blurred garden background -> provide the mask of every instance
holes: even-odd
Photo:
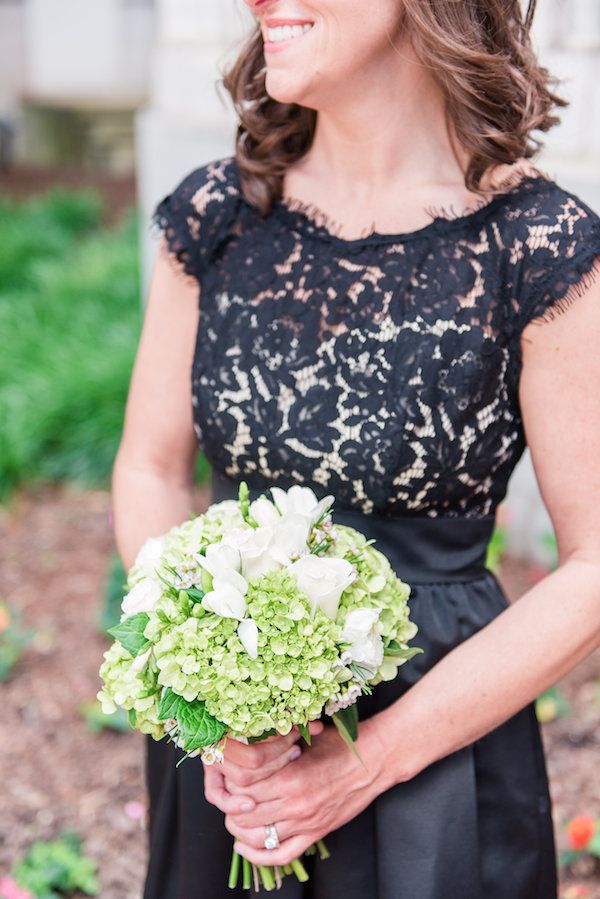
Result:
[[[63,895],[129,899],[140,897],[147,849],[142,739],[120,716],[104,717],[94,697],[99,686],[97,673],[118,609],[124,575],[115,552],[110,523],[110,471],[121,433],[125,400],[143,314],[143,303],[154,246],[149,217],[155,202],[190,169],[232,151],[234,116],[216,88],[220,68],[234,55],[248,20],[239,0],[0,0],[0,677],[3,699],[3,738],[1,742],[0,899]],[[596,775],[600,730],[600,654],[596,654],[537,702],[548,756],[561,868],[561,898],[600,899],[600,778]],[[546,64],[563,79],[562,91],[572,102],[537,161],[543,169],[600,211],[600,4],[595,0],[542,0],[533,36]],[[514,475],[488,559],[515,600],[556,563],[555,542],[527,458]],[[208,504],[208,464],[199,458],[196,511]]]

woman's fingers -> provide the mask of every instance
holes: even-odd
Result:
[[[274,850],[258,849],[239,840],[235,842],[234,849],[254,864],[267,866],[274,865],[283,866],[301,857],[307,847],[316,842],[320,837],[316,835],[301,834],[282,841],[280,847]]]
[[[268,824],[289,818],[290,811],[283,800],[277,799],[257,803],[252,811],[242,812],[235,811],[228,813],[229,819],[236,827],[240,827],[245,829],[260,828],[264,831],[264,827]]]
[[[276,735],[252,744],[245,744],[233,739],[228,740],[225,752],[225,758],[242,767],[257,768],[267,764],[281,755],[285,755],[291,747],[301,739],[301,735],[297,727],[293,727],[289,734],[284,736]],[[324,728],[324,724],[320,720],[309,723],[309,731],[312,737],[320,734]]]
[[[299,738],[292,730],[289,735],[273,737],[253,744],[244,744],[234,739],[228,739],[225,749],[225,760],[242,767],[255,768],[267,763],[271,760],[288,751]]]
[[[218,765],[204,765],[204,790],[206,799],[227,815],[234,815],[249,812],[256,808],[256,802],[250,797],[242,794],[232,795],[227,789],[223,772]]]
[[[225,820],[225,825],[229,833],[244,844],[250,846],[254,849],[263,850],[266,832],[265,826],[251,827],[246,828],[239,824],[240,818],[227,816]],[[297,828],[294,832],[292,822],[286,821],[277,821],[276,828],[280,843],[291,838],[300,834]]]
[[[300,746],[293,744],[290,749],[289,745],[285,751],[274,757],[265,761],[262,756],[256,755],[246,762],[251,761],[251,765],[239,765],[229,759],[227,754],[221,768],[233,792],[242,792],[246,788],[266,779],[299,758],[302,753]]]

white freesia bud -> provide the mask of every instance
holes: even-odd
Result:
[[[362,668],[368,669],[374,675],[382,663],[384,652],[383,641],[379,632],[378,621],[382,609],[361,608],[353,610],[348,614],[341,636],[342,641],[349,644],[347,651],[353,661]]]
[[[205,551],[205,555],[198,554],[197,558],[200,563],[208,570],[211,575],[216,576],[223,569],[231,569],[239,572],[241,567],[241,559],[239,551],[237,547],[222,540],[222,541],[208,546]]]
[[[245,616],[246,610],[246,602],[244,594],[238,590],[227,581],[216,577],[213,581],[213,590],[206,593],[201,602],[204,609],[214,613],[222,617],[233,618],[241,621]]]
[[[275,530],[272,526],[264,525],[257,528],[238,528],[230,530],[224,538],[228,544],[235,546],[239,551],[241,558],[241,573],[248,580],[258,577],[263,574],[276,570],[283,566],[270,553],[269,549],[275,534]]]
[[[274,533],[268,550],[271,557],[283,566],[287,566],[293,556],[307,550],[307,542],[310,525],[304,516],[292,512],[283,516],[278,516],[278,525]]]
[[[241,621],[237,629],[238,636],[250,658],[255,659],[258,657],[258,629],[254,619],[248,618]]]
[[[317,607],[322,609],[331,619],[335,619],[340,599],[343,592],[356,578],[356,568],[345,559],[318,557],[314,555],[307,555],[290,564],[287,569],[296,577],[299,589],[306,594],[312,606],[313,615]]]
[[[137,673],[140,673],[144,668],[148,660],[151,653],[151,648],[145,652],[140,655],[136,656],[130,667],[130,671]]]
[[[276,527],[281,517],[276,506],[269,500],[265,497],[261,497],[250,503],[249,508],[250,516],[261,526],[270,525]]]
[[[160,583],[148,577],[143,579],[123,598],[121,608],[123,613],[121,619],[134,615],[140,612],[148,612],[154,609],[163,592]]]

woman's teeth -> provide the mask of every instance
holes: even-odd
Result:
[[[302,25],[287,25],[270,28],[267,28],[267,35],[269,42],[275,43],[294,38],[299,37],[313,27],[311,23],[306,23]]]

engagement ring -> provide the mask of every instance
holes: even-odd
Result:
[[[265,834],[264,847],[268,850],[273,850],[278,848],[280,844],[279,838],[275,824],[269,824],[265,826]]]

